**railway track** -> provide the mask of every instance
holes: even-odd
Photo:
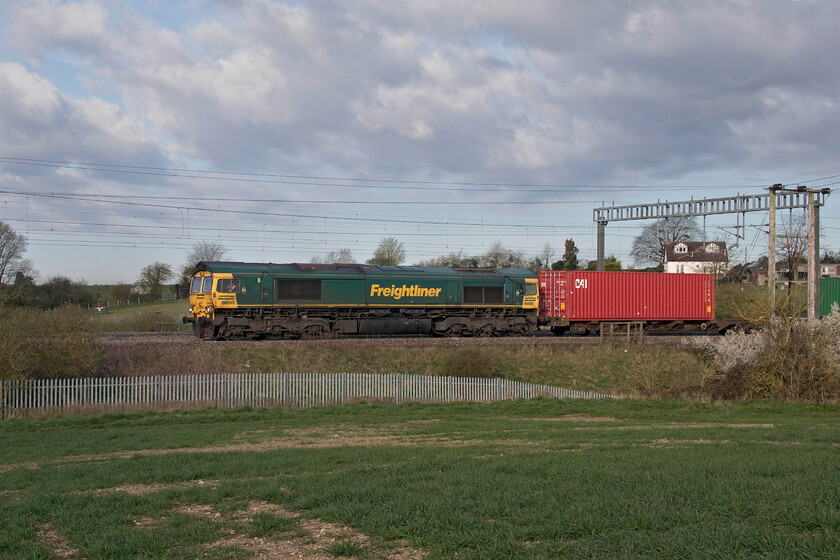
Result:
[[[258,340],[220,341],[198,339],[192,333],[176,332],[166,333],[124,332],[104,333],[99,340],[104,347],[120,347],[169,346],[192,347],[203,345],[217,345],[221,347],[264,347],[309,344],[327,345],[334,344],[345,345],[349,343],[360,346],[378,347],[383,346],[416,347],[449,347],[514,346],[530,345],[539,346],[567,346],[595,345],[604,343],[600,336],[555,336],[547,331],[539,331],[533,335],[516,337],[478,338],[467,337],[459,338],[437,338],[426,336],[349,336],[331,337],[308,340],[279,339],[275,340]],[[645,335],[641,344],[652,345],[679,346],[687,339],[710,334],[670,334],[658,333]],[[617,344],[625,344],[623,337],[615,337],[611,342]]]

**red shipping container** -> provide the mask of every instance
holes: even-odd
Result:
[[[555,271],[541,271],[539,275],[540,305],[540,317],[563,319],[570,322],[581,321],[704,321],[714,319],[714,276],[710,274],[681,274],[629,272]]]

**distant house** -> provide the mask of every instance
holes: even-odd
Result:
[[[681,273],[692,274],[709,273],[719,275],[725,274],[734,264],[729,262],[727,249],[725,242],[709,241],[705,242],[684,241],[666,244],[666,273]]]
[[[798,264],[793,275],[787,268],[777,265],[777,283],[783,284],[792,281],[796,283],[804,284],[808,278],[808,264]],[[821,263],[819,266],[819,276],[825,278],[833,278],[840,277],[840,265],[832,263]]]
[[[751,266],[747,268],[748,275],[747,279],[747,283],[755,284],[761,287],[767,286],[768,280],[768,272],[767,268],[760,268],[756,266]]]
[[[836,264],[832,263],[830,264],[820,263],[820,276],[823,277],[835,278],[840,277],[840,264]]]
[[[791,282],[795,284],[800,283],[804,283],[807,281],[808,273],[808,268],[806,264],[799,264],[793,271],[778,264],[777,263],[776,278],[776,286],[783,286]]]

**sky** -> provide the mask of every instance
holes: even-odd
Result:
[[[662,1],[331,0],[278,2],[265,0],[97,1],[5,0],[0,7],[0,219],[28,238],[27,253],[41,282],[57,274],[92,284],[136,281],[143,267],[157,261],[182,270],[195,243],[209,240],[225,246],[227,260],[254,262],[303,262],[346,247],[359,262],[369,259],[382,238],[394,236],[405,245],[407,265],[460,250],[469,255],[485,254],[495,242],[535,257],[549,244],[560,259],[566,239],[575,239],[581,260],[596,259],[595,207],[766,193],[771,184],[840,189],[840,3],[832,0]],[[767,253],[767,212],[698,218],[707,238],[727,241],[732,259],[752,261]],[[631,243],[648,221],[614,222],[606,227],[606,253],[632,266]],[[840,251],[840,191],[828,197],[821,213],[821,249]]]

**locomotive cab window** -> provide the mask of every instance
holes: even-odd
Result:
[[[196,276],[192,278],[190,289],[190,293],[201,293],[202,277]]]
[[[535,283],[525,283],[524,295],[528,296],[532,296],[537,295],[537,284]]]
[[[321,279],[275,279],[275,299],[280,300],[321,300]]]
[[[203,279],[202,286],[202,290],[201,288],[202,293],[211,293],[212,289],[213,279],[211,276],[205,276]]]
[[[239,279],[220,279],[217,284],[217,291],[221,293],[240,293],[240,283]]]

